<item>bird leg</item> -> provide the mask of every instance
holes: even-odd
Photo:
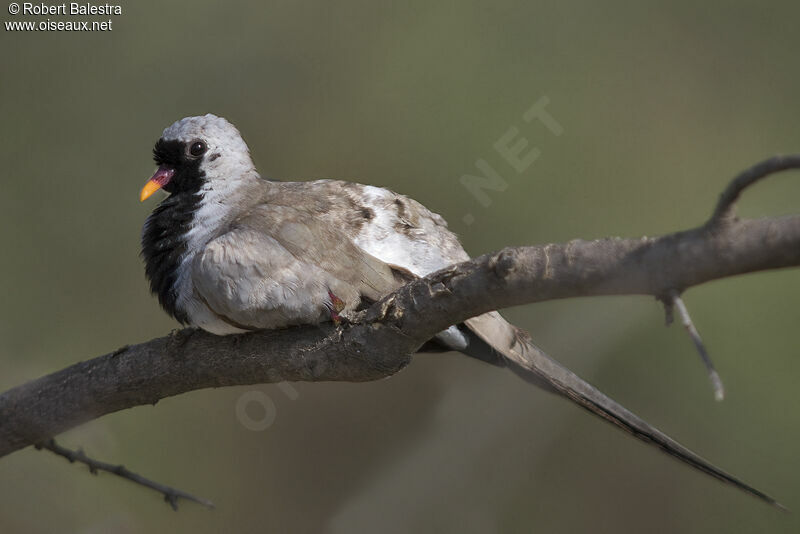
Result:
[[[343,318],[339,314],[345,307],[345,303],[331,291],[328,289],[328,293],[330,300],[330,304],[327,306],[330,312],[330,316],[335,325],[339,326],[341,323]]]

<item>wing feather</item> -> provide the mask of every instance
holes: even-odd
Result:
[[[232,323],[259,328],[276,328],[296,324],[315,323],[330,319],[331,293],[345,303],[345,309],[354,309],[364,297],[376,300],[400,285],[389,266],[360,250],[338,230],[315,219],[301,216],[287,207],[264,207],[237,221],[230,231],[210,241],[195,258],[192,273],[195,290],[213,312]]]

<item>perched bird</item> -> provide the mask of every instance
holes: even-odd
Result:
[[[181,119],[164,130],[153,151],[158,169],[141,191],[142,202],[160,188],[170,193],[148,217],[143,227],[142,252],[151,289],[164,309],[178,321],[220,335],[336,320],[367,302],[375,301],[416,277],[420,277],[470,258],[442,218],[412,199],[382,188],[340,181],[283,182],[263,179],[255,168],[239,131],[227,120],[210,114]],[[695,468],[779,507],[774,499],[716,467],[656,429],[547,356],[530,341],[529,336],[492,311],[446,329],[429,342],[510,369],[527,380],[563,396]]]

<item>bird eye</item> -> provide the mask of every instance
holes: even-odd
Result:
[[[201,156],[207,149],[206,144],[200,141],[195,141],[197,142],[192,143],[191,148],[190,146],[189,152],[192,156],[197,157]]]

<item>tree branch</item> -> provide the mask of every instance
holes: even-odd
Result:
[[[800,215],[744,221],[731,216],[732,205],[744,188],[773,171],[800,167],[800,155],[769,159],[744,172],[725,190],[711,219],[702,227],[654,238],[623,239],[614,238],[504,249],[448,268],[412,282],[370,307],[357,323],[339,326],[327,324],[220,337],[190,328],[79,363],[0,394],[0,457],[27,446],[39,443],[80,424],[112,412],[145,404],[155,404],[159,399],[202,388],[286,381],[369,381],[389,376],[406,366],[415,350],[440,330],[481,313],[510,306],[571,297],[634,294],[653,295],[663,300],[707,281],[745,273],[800,265]]]
[[[99,471],[107,472],[128,480],[161,493],[168,504],[177,512],[179,499],[183,499],[200,504],[208,508],[214,508],[213,502],[193,495],[178,489],[155,482],[131,471],[122,465],[111,464],[88,457],[82,450],[74,451],[57,444],[55,440],[51,439],[35,445],[36,449],[45,449],[65,458],[71,463],[77,462],[86,464],[92,474],[97,475]]]
[[[699,333],[694,325],[687,308],[679,294],[675,291],[670,298],[671,300],[664,304],[669,308],[668,315],[672,314],[672,309],[677,308],[683,325],[689,335],[705,366],[717,401],[723,401],[725,395],[723,383],[711,359]],[[671,317],[667,322],[671,324]]]
[[[800,153],[791,155],[775,156],[753,166],[739,174],[726,188],[721,195],[713,214],[707,224],[711,225],[723,222],[727,218],[733,217],[734,204],[745,189],[771,174],[784,170],[800,168]]]

